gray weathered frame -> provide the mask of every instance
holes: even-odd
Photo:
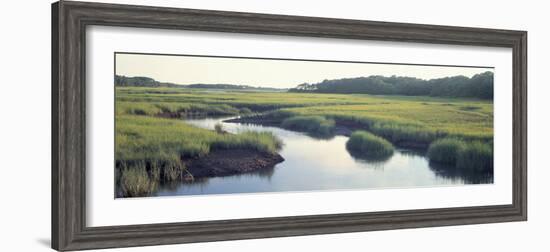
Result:
[[[334,233],[499,222],[527,220],[527,31],[518,31],[426,25],[320,18],[169,8],[62,1],[52,4],[52,248],[59,250],[71,250],[166,244]],[[265,34],[353,39],[469,45],[513,48],[513,140],[513,178],[512,205],[505,205],[340,214],[175,223],[100,227],[86,227],[85,222],[85,173],[86,133],[85,30],[87,25],[95,25]]]

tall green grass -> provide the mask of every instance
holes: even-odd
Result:
[[[149,195],[156,190],[159,182],[150,177],[147,171],[144,166],[137,167],[126,168],[119,170],[119,178],[120,188],[122,195],[129,197],[141,197]]]
[[[370,131],[387,139],[394,143],[411,142],[423,144],[428,144],[436,139],[446,134],[445,133],[419,125],[404,124],[394,123],[381,123],[377,122],[372,125]]]
[[[354,131],[351,135],[346,145],[347,149],[352,152],[356,155],[363,156],[369,158],[382,158],[387,157],[392,155],[394,151],[393,145],[385,139],[368,132],[364,131]]]
[[[238,149],[238,148],[254,150],[262,152],[274,154],[283,147],[283,142],[270,132],[261,132],[247,131],[249,132],[244,132],[237,135],[226,134],[215,140],[210,143],[210,149]]]
[[[462,140],[451,138],[440,139],[435,141],[429,146],[427,154],[430,160],[436,162],[454,165],[456,164],[459,153],[466,148],[466,143]]]
[[[191,126],[181,121],[176,120],[152,117],[127,115],[122,115],[116,117],[116,156],[118,160],[162,160],[169,161],[178,160],[182,157],[198,157],[207,154],[211,148],[236,148],[253,149],[271,153],[275,153],[280,146],[280,141],[271,132],[244,132],[240,134],[217,134],[215,131],[203,129]]]
[[[445,138],[434,141],[430,146],[427,154],[430,161],[451,165],[461,169],[467,169],[477,171],[485,171],[493,169],[493,146],[489,141],[489,143],[478,141],[468,141],[463,139],[451,138]]]
[[[313,135],[324,136],[328,136],[332,134],[334,129],[335,124],[334,120],[327,119],[321,116],[294,116],[283,120],[281,127],[288,129],[307,132]]]
[[[477,171],[493,170],[493,148],[491,145],[477,141],[467,143],[467,148],[460,152],[457,158],[456,168],[469,169]]]

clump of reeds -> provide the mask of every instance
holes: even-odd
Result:
[[[382,158],[387,157],[392,155],[394,151],[394,148],[392,144],[383,138],[375,135],[371,133],[364,131],[354,131],[346,144],[347,149],[356,154],[362,156],[369,158]]]
[[[216,133],[221,134],[225,133],[225,129],[224,131],[223,126],[221,123],[216,123],[214,126],[214,131],[215,129]]]
[[[478,141],[473,141],[468,143],[466,148],[459,153],[456,164],[457,168],[465,169],[469,169],[479,171],[489,170],[493,169],[493,149],[491,145]]]
[[[444,138],[435,141],[431,144],[428,150],[428,157],[431,161],[451,165],[461,169],[467,169],[479,171],[490,170],[493,168],[493,147],[491,143],[487,143],[480,141],[469,141],[457,138]]]
[[[150,177],[146,170],[144,165],[142,166],[128,167],[120,170],[120,179],[119,177],[121,191],[124,197],[141,197],[150,195],[151,193],[155,191],[158,185],[158,182]]]
[[[466,148],[466,144],[463,140],[452,138],[445,138],[434,141],[429,147],[427,154],[430,160],[435,162],[448,164],[455,165],[460,151]]]

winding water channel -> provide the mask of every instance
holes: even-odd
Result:
[[[422,152],[402,149],[397,149],[391,157],[384,161],[372,161],[357,159],[351,156],[345,146],[348,136],[335,136],[329,139],[318,139],[299,132],[289,131],[281,128],[246,124],[222,122],[227,118],[207,118],[205,119],[189,119],[185,122],[198,127],[213,130],[216,123],[222,123],[224,129],[229,132],[236,133],[247,131],[270,131],[283,141],[284,145],[280,153],[286,160],[272,168],[253,173],[204,179],[189,183],[181,183],[161,186],[155,194],[159,196],[243,193],[297,191],[324,190],[391,188],[419,187],[449,185],[492,183],[492,175],[482,176],[464,173],[453,168],[437,166],[430,163]]]

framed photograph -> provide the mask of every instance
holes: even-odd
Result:
[[[59,250],[74,250],[380,230],[527,220],[527,72],[526,59],[527,31],[518,31],[245,13],[62,1],[52,5],[52,248]]]

